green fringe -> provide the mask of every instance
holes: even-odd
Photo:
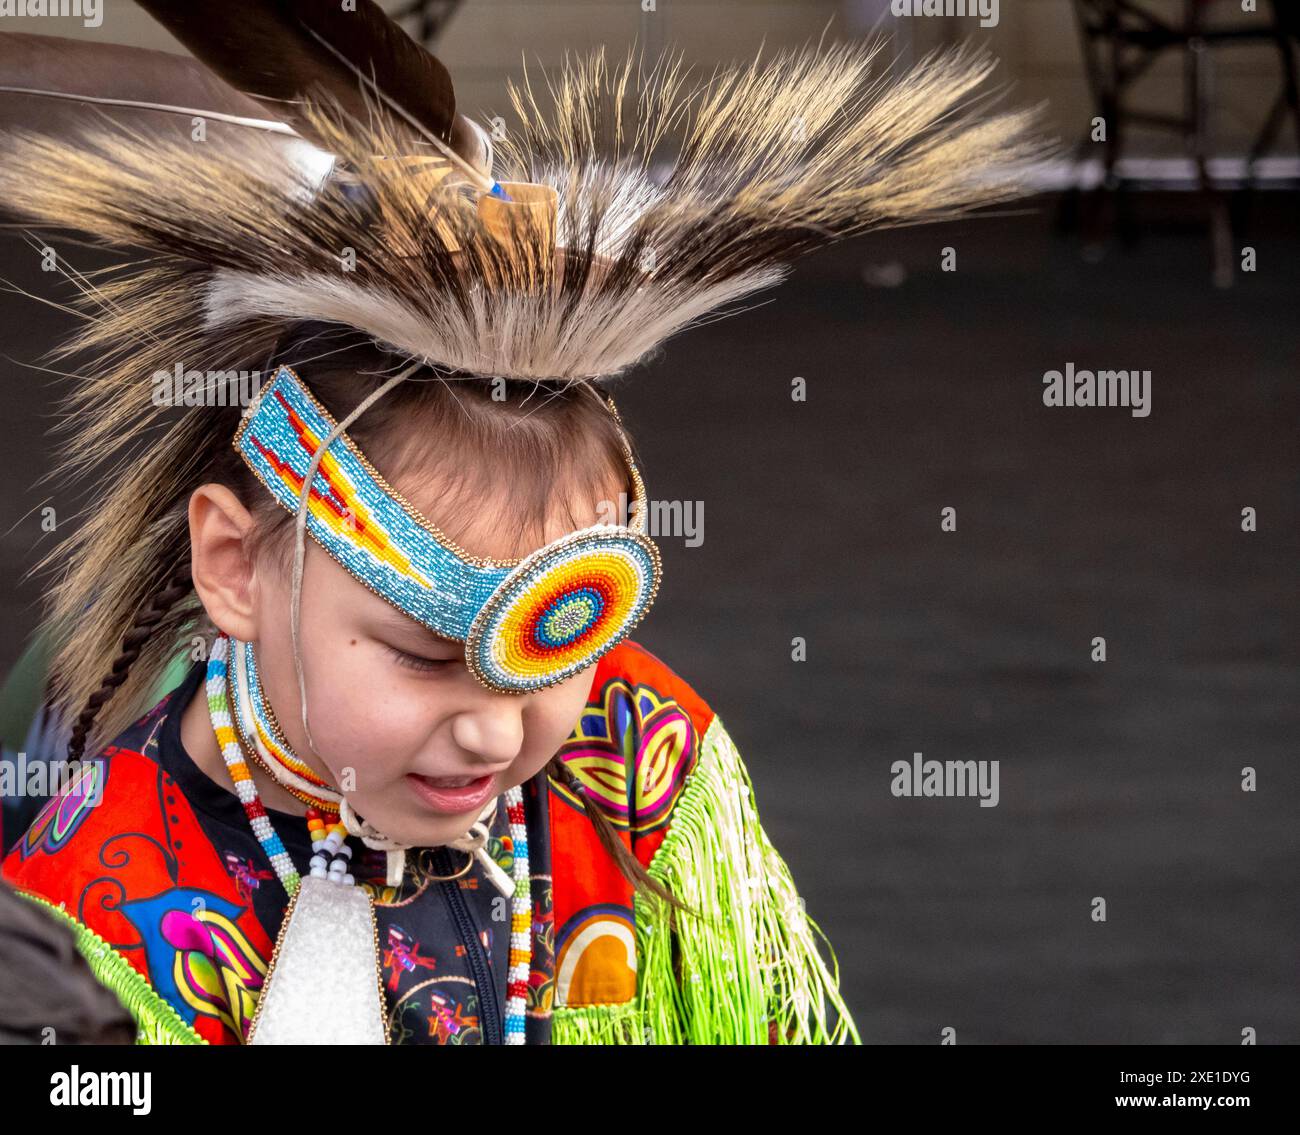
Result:
[[[715,716],[702,740],[699,759],[675,805],[670,829],[650,864],[649,873],[705,918],[678,913],[674,930],[664,903],[654,894],[638,892],[634,898],[638,967],[638,995],[628,1003],[554,1008],[552,1020],[552,1044],[862,1044],[839,990],[839,967],[831,944],[803,908],[790,871],[762,829],[749,775],[721,721]],[[112,990],[137,1022],[139,1044],[202,1044],[206,1043],[116,950],[60,907],[19,890],[23,897],[50,911],[69,926],[95,977]],[[819,938],[825,945],[829,966],[818,951]]]
[[[762,829],[750,777],[727,731],[715,715],[702,740],[699,760],[674,808],[671,826],[649,867],[649,874],[706,919],[678,913],[676,930],[670,928],[666,904],[652,893],[638,892],[634,898],[638,952],[638,1004],[649,1044],[862,1044],[839,990],[839,966],[830,942],[804,909],[789,869]],[[830,968],[817,951],[818,937],[826,944]]]
[[[552,1045],[647,1044],[640,1008],[634,1000],[625,1003],[567,1007],[556,1007],[552,1013]]]
[[[53,914],[73,931],[76,948],[86,959],[94,976],[115,994],[137,1024],[136,1044],[147,1045],[177,1044],[190,1045],[207,1043],[176,1011],[168,1002],[153,990],[146,979],[119,953],[105,941],[62,908],[34,895],[18,890],[19,895]]]

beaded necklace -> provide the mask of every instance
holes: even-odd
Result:
[[[245,810],[252,829],[289,896],[294,897],[302,881],[266,813],[245,758],[245,748],[231,712],[230,690],[233,683],[236,703],[243,701],[242,690],[252,687],[258,691],[251,706],[264,705],[259,684],[231,680],[230,638],[222,633],[213,644],[207,668],[206,695],[215,735],[238,797]],[[526,1008],[532,957],[532,911],[529,851],[522,788],[516,785],[503,793],[513,851],[512,880],[501,881],[500,869],[487,872],[494,883],[510,894],[512,918],[508,957],[507,994],[504,1028],[506,1045],[521,1045],[525,1042]],[[346,868],[352,853],[336,807],[326,801],[324,808],[309,807],[307,817],[314,852],[310,874],[347,886],[356,882]],[[243,713],[244,735],[262,741],[261,757],[274,767],[278,750],[292,760],[284,763],[291,768],[301,765],[277,729],[267,731],[276,742],[275,749],[266,744],[259,725],[273,721],[266,706],[266,716],[254,712],[251,723]],[[470,851],[471,860],[482,855],[487,832],[479,825],[475,836],[454,841],[449,845]],[[252,663],[251,643],[235,643],[236,649],[248,648],[243,661]],[[326,854],[333,858],[327,867]]]
[[[229,691],[229,638],[221,634],[214,643],[207,666],[206,695],[213,728],[237,796],[243,806],[253,831],[290,898],[297,893],[301,878],[279,837],[272,827],[255,785],[231,713]],[[355,879],[346,869],[353,849],[345,843],[346,832],[335,811],[332,823],[326,824],[327,814],[311,807],[306,815],[314,853],[310,866],[311,874],[346,885],[354,885]],[[327,866],[326,853],[333,859]]]
[[[305,762],[296,756],[284,738],[274,714],[264,699],[252,643],[231,639],[230,648],[231,690],[237,726],[250,756],[259,767],[299,800],[324,813],[338,816],[342,797]]]

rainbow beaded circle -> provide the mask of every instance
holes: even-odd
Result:
[[[530,691],[561,682],[592,663],[623,639],[648,610],[660,585],[661,563],[657,546],[643,534],[604,524],[576,532],[526,557],[500,584],[473,622],[466,641],[466,659],[476,678],[495,689],[511,692]]]

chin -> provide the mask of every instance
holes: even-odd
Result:
[[[475,816],[466,816],[463,821],[450,819],[439,824],[424,824],[414,827],[407,838],[395,837],[415,847],[433,847],[440,846],[467,834],[474,821]]]
[[[468,833],[476,817],[476,811],[457,816],[431,817],[427,814],[417,817],[406,814],[391,813],[386,817],[368,821],[383,834],[397,842],[413,847],[437,847]],[[376,816],[384,816],[379,811]]]

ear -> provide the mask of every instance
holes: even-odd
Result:
[[[197,594],[212,622],[222,631],[234,638],[248,641],[257,640],[258,609],[255,572],[248,541],[254,527],[253,517],[230,489],[223,485],[211,483],[198,487],[191,496],[188,509],[193,583]]]

